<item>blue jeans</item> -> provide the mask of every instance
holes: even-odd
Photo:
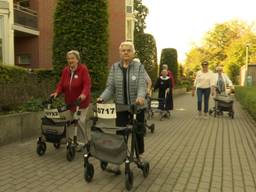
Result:
[[[201,113],[202,109],[202,102],[204,96],[204,113],[207,113],[208,112],[209,104],[209,98],[211,90],[210,88],[197,88],[197,107],[198,111],[200,111]]]

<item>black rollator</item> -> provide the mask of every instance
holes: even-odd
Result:
[[[141,161],[138,151],[138,145],[136,137],[136,133],[138,133],[138,123],[136,119],[136,113],[140,110],[137,105],[124,105],[106,104],[98,103],[94,105],[94,113],[92,127],[92,136],[90,146],[84,155],[84,177],[87,182],[91,181],[94,175],[94,169],[93,164],[89,162],[89,158],[93,157],[100,160],[101,169],[108,171],[108,164],[110,163],[118,165],[125,163],[125,186],[127,190],[131,190],[133,186],[134,177],[133,172],[130,167],[130,163],[135,163],[139,169],[141,169],[144,177],[147,177],[149,173],[149,161]],[[116,112],[121,112],[123,111],[128,111],[130,114],[130,118],[129,125],[122,127],[109,126],[105,125],[101,125],[98,122],[99,119],[116,119]],[[131,135],[130,146],[129,150],[128,144],[129,136]],[[117,131],[114,133],[108,133],[112,129]]]

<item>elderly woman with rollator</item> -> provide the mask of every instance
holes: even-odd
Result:
[[[144,114],[146,106],[145,102],[146,90],[146,85],[144,76],[145,72],[144,67],[141,63],[133,60],[135,52],[134,46],[132,42],[122,42],[119,47],[120,61],[113,64],[110,70],[108,77],[106,88],[97,100],[99,102],[108,102],[113,96],[116,104],[123,104],[125,105],[136,104],[142,109],[137,112],[136,117],[138,124],[138,129],[136,135],[136,140],[138,145],[138,149],[137,153],[139,154],[141,160],[144,149]],[[121,112],[117,112],[116,126],[121,127],[127,126],[129,122],[129,118],[131,115],[129,111],[123,111]],[[115,172],[121,173],[119,167],[117,167]]]
[[[72,116],[74,115],[76,110],[75,101],[80,100],[81,102],[79,108],[81,113],[79,123],[79,127],[84,138],[85,142],[84,147],[88,149],[89,147],[89,143],[91,139],[91,132],[90,127],[86,126],[86,118],[89,104],[91,100],[91,80],[90,76],[89,71],[86,65],[81,63],[80,55],[77,50],[71,50],[67,52],[66,57],[68,65],[63,69],[60,81],[57,85],[55,92],[51,94],[52,97],[56,97],[61,94],[64,94],[65,99],[65,103],[70,107],[70,111]],[[67,138],[71,138],[78,135],[74,130],[72,125],[67,131]],[[77,150],[81,151],[81,145],[80,147],[77,142]]]

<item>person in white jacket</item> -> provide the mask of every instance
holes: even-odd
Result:
[[[223,74],[223,67],[220,65],[219,64],[216,68],[216,73],[214,75],[214,79],[216,90],[216,94],[220,94],[224,95],[229,94],[227,90],[229,90],[226,88],[230,87],[231,89],[233,88],[233,84],[231,80],[229,78],[224,72]]]
[[[210,70],[208,68],[208,62],[206,61],[204,61],[201,63],[202,69],[197,72],[196,75],[194,82],[194,85],[192,89],[192,96],[194,96],[196,91],[197,99],[197,109],[198,113],[197,118],[200,118],[202,115],[202,103],[204,103],[204,108],[203,110],[204,114],[203,118],[206,119],[208,118],[209,101],[210,93],[213,97],[214,91],[214,73]]]

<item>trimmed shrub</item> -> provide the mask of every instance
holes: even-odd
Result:
[[[0,65],[0,90],[1,88],[0,97],[0,111],[4,111],[15,110],[21,105],[27,101],[40,98],[40,99],[44,99],[48,98],[50,94],[55,88],[56,83],[55,78],[51,70],[39,70],[29,71],[23,68],[17,67],[12,67]]]
[[[161,69],[163,64],[167,64],[168,65],[168,69],[171,70],[174,76],[175,80],[175,82],[177,82],[178,76],[178,69],[177,50],[173,48],[164,48],[166,49],[162,49],[160,61],[160,69]]]
[[[135,38],[134,42],[136,51],[136,58],[137,56],[140,60],[142,64],[144,64],[146,70],[150,77],[153,83],[155,81],[157,77],[157,53],[156,43],[154,37],[150,34],[141,33],[139,34],[135,34]]]
[[[235,89],[235,95],[238,100],[241,104],[252,116],[256,121],[256,118],[256,87],[246,87],[236,86]]]
[[[95,1],[87,0],[62,0],[58,2],[55,13],[54,28],[53,53],[53,64],[56,74],[60,75],[60,73],[66,64],[66,53],[70,50],[74,49],[80,51],[81,63],[85,63],[89,69],[93,84],[93,90],[97,90],[104,87],[107,75],[108,37],[108,17],[107,8],[108,10],[107,0],[93,0]]]

